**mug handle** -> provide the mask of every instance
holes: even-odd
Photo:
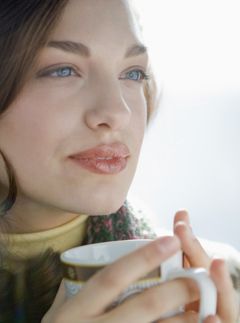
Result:
[[[166,280],[171,280],[179,278],[186,278],[193,279],[197,283],[200,293],[200,298],[199,319],[198,323],[202,323],[207,316],[216,314],[217,302],[217,290],[215,285],[209,275],[207,271],[203,268],[191,268],[189,269],[175,269],[170,271],[166,276]]]

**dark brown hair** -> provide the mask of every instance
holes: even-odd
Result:
[[[68,1],[69,0],[0,0],[0,7],[0,116],[0,120],[22,89],[34,64],[40,49],[45,46],[51,33],[59,19]],[[55,296],[62,277],[59,254],[48,250],[42,255],[34,259],[29,259],[24,262],[20,262],[17,258],[12,259],[0,242],[0,323],[24,322],[33,323],[40,322],[43,315],[47,311]],[[0,149],[0,157],[4,161],[9,184],[8,193],[5,199],[0,204],[0,216],[5,214],[13,205],[16,199],[17,193],[17,185],[13,167],[4,152]],[[154,109],[156,87],[153,79],[146,82],[145,90],[145,94],[148,106],[148,120]],[[4,264],[7,257],[9,262],[14,263],[14,271],[8,270]],[[29,288],[24,288],[25,283]]]
[[[39,50],[44,46],[48,39],[50,33],[56,24],[68,0],[4,0],[0,2],[0,94],[0,118],[14,100],[25,84],[28,74],[35,62]],[[0,205],[0,214],[5,214],[12,206],[16,198],[17,191],[17,187],[14,175],[14,171],[3,151],[0,150],[0,153],[5,163],[9,181],[9,191],[7,197]]]
[[[39,51],[46,43],[52,30],[55,26],[68,1],[69,0],[1,0],[0,5],[0,114],[0,118],[15,99],[23,87],[27,79],[28,75],[34,64]],[[43,315],[48,309],[55,296],[59,283],[62,277],[58,254],[48,251],[36,259],[27,260],[25,263],[18,263],[17,259],[8,259],[8,262],[15,262],[15,270],[10,272],[5,265],[7,253],[2,244],[0,244],[0,323],[27,322],[31,323],[40,322]],[[8,193],[5,199],[0,205],[0,215],[3,215],[11,208],[15,201],[17,193],[17,185],[14,176],[14,170],[4,152],[0,150],[0,154],[4,161],[8,177],[9,185]],[[32,290],[28,288],[28,293],[24,294],[26,290],[24,284],[30,286],[35,286]],[[34,285],[43,284],[42,289]],[[34,279],[41,276],[42,280]],[[44,287],[47,292],[43,293]]]

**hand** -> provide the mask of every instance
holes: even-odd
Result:
[[[237,321],[239,304],[237,304],[237,296],[232,283],[231,278],[224,260],[218,259],[212,260],[206,253],[197,239],[192,232],[187,211],[180,211],[176,213],[174,220],[174,231],[181,241],[184,257],[185,267],[203,267],[208,270],[217,288],[218,294],[217,315],[207,318],[203,323],[236,323]],[[187,307],[187,310],[197,311],[198,304],[194,303]]]
[[[179,307],[198,299],[199,295],[196,287],[191,281],[184,279],[179,279],[163,283],[162,284],[148,289],[128,299],[120,305],[110,310],[106,310],[122,291],[126,289],[129,285],[159,266],[165,260],[180,250],[180,242],[176,236],[171,237],[165,237],[157,239],[143,247],[122,258],[98,272],[87,282],[82,290],[76,296],[66,300],[65,291],[62,283],[52,306],[43,319],[41,323],[77,323],[81,322],[108,323],[136,323],[149,323],[157,320],[164,314]],[[172,323],[197,322],[197,314],[188,312],[179,315],[172,319],[163,319],[159,321],[162,323]]]

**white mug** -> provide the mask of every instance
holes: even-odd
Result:
[[[70,249],[62,253],[60,258],[63,266],[64,281],[67,297],[71,297],[78,293],[89,278],[99,270],[115,261],[121,257],[143,246],[152,241],[148,239],[137,239],[131,240],[112,241],[86,245]],[[200,293],[199,323],[200,323],[209,315],[213,315],[216,313],[217,295],[216,288],[207,271],[202,268],[183,269],[183,256],[181,251],[165,261],[156,269],[152,271],[145,276],[129,286],[112,304],[111,307],[117,306],[130,296],[140,292],[147,288],[155,286],[165,281],[180,278],[188,278],[192,279],[197,283]],[[183,311],[180,307],[178,310],[165,315],[160,318],[169,317]]]

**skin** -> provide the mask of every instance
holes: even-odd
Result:
[[[49,41],[73,41],[82,43],[91,50],[90,58],[51,47],[44,48],[39,56],[38,63],[25,87],[0,121],[0,147],[14,166],[19,188],[19,195],[15,205],[7,216],[14,232],[31,232],[48,229],[64,223],[81,214],[99,215],[113,213],[123,204],[135,172],[146,124],[147,110],[143,81],[137,81],[128,75],[131,70],[141,76],[136,70],[148,71],[148,57],[146,53],[124,59],[125,54],[130,46],[141,43],[140,34],[124,1],[80,1],[75,0],[70,2],[61,21],[52,34]],[[69,161],[68,156],[102,144],[108,144],[120,141],[129,147],[130,154],[127,167],[122,172],[112,175],[93,174]],[[56,77],[56,71],[49,76],[39,76],[54,65],[58,67],[69,66],[74,68],[69,77]],[[0,165],[0,182],[7,185],[6,176],[4,177],[3,161]],[[101,10],[107,6],[110,10]],[[91,203],[88,202],[91,195]]]
[[[125,74],[136,65],[146,70],[148,65],[147,54],[125,59],[123,57],[128,47],[141,41],[137,27],[134,23],[126,1],[122,0],[70,0],[62,19],[51,36],[51,40],[67,40],[80,41],[91,49],[92,57],[87,59],[52,48],[45,48],[40,54],[37,66],[28,83],[0,122],[0,147],[10,160],[16,172],[20,191],[16,205],[8,216],[14,231],[27,232],[43,230],[66,222],[82,213],[93,214],[101,214],[113,212],[123,203],[136,168],[146,124],[147,107],[143,92],[143,83],[130,80]],[[181,248],[185,254],[186,266],[207,268],[218,289],[218,302],[217,315],[206,319],[204,323],[235,323],[237,315],[237,304],[231,280],[225,264],[222,260],[211,260],[207,255],[191,231],[187,211],[178,211],[174,218],[174,236],[159,238],[133,253],[122,258],[100,271],[87,282],[84,289],[73,298],[66,300],[64,287],[62,283],[53,304],[41,323],[71,323],[82,322],[109,323],[128,322],[143,323],[157,321],[165,323],[197,322],[198,317],[196,309],[199,294],[194,284],[187,279],[177,279],[147,290],[126,301],[118,307],[106,312],[106,308],[127,286],[158,266]],[[121,141],[128,145],[131,155],[127,168],[119,174],[109,176],[93,174],[69,164],[66,158],[70,154],[87,149],[101,143],[110,143],[114,141]],[[50,77],[36,77],[40,71],[58,62],[78,67],[82,74],[61,79]],[[158,320],[163,314],[181,305],[185,305],[191,303],[183,314],[171,318]],[[0,164],[0,179],[3,188],[7,183]]]
[[[226,265],[223,260],[217,259],[213,260],[209,258],[199,242],[193,234],[190,227],[188,212],[184,210],[176,213],[174,219],[174,236],[158,238],[144,247],[120,259],[114,263],[100,271],[87,282],[84,289],[75,296],[66,301],[65,290],[62,282],[55,300],[51,308],[43,319],[42,323],[74,323],[79,322],[110,323],[121,323],[124,316],[124,322],[129,323],[135,322],[142,323],[150,322],[169,323],[198,323],[197,307],[199,295],[195,285],[190,280],[182,279],[177,279],[146,290],[120,305],[116,308],[106,313],[105,309],[125,288],[148,272],[155,268],[181,248],[184,252],[186,265],[188,267],[202,267],[208,269],[211,277],[217,288],[218,295],[217,314],[206,318],[203,323],[236,323],[238,315],[238,304],[236,295]],[[186,312],[167,319],[158,319],[167,312],[176,308],[176,307],[192,303],[186,307]],[[91,308],[89,305],[89,299],[91,299]],[[93,297],[97,295],[101,295],[101,297]]]

